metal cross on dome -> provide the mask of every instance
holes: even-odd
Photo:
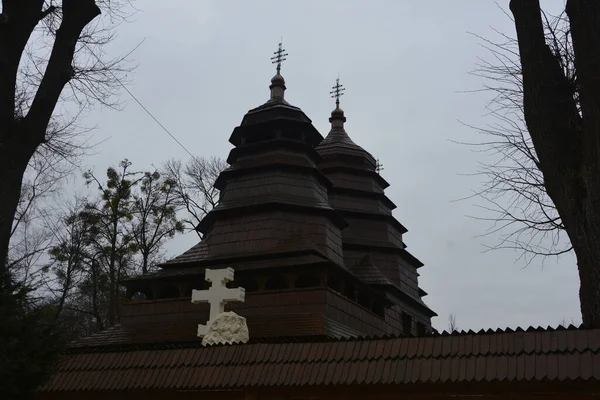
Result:
[[[286,60],[286,56],[289,54],[284,51],[286,51],[282,46],[282,42],[279,42],[278,47],[278,51],[274,52],[275,56],[271,57],[272,63],[277,65],[277,74],[281,73],[280,72],[282,62]]]
[[[330,92],[331,96],[331,97],[336,99],[336,107],[338,107],[339,109],[340,98],[344,93],[345,89],[339,82],[339,76],[336,80],[336,85],[331,88],[334,89]]]
[[[210,314],[209,319],[206,325],[198,324],[198,337],[205,337],[209,327],[217,318],[221,314],[225,312],[225,303],[233,301],[245,302],[245,292],[244,288],[227,288],[226,283],[234,279],[234,271],[231,267],[225,269],[213,270],[205,269],[205,280],[212,283],[208,290],[192,290],[191,302],[195,304],[208,302],[210,306]]]

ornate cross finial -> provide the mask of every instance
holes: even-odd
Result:
[[[384,170],[383,164],[381,163],[380,162],[378,158],[376,161],[376,171],[379,175],[380,173],[380,172]]]
[[[280,72],[282,62],[286,60],[286,56],[289,54],[285,52],[286,50],[282,48],[282,43],[280,40],[278,47],[278,51],[274,52],[275,56],[271,57],[272,63],[277,65],[277,74],[281,73]]]
[[[336,85],[331,88],[334,89],[330,92],[331,96],[331,97],[336,99],[336,107],[339,108],[339,101],[340,97],[344,94],[345,89],[339,82],[339,76],[336,80]]]

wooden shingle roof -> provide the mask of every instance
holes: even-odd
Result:
[[[115,349],[108,347],[102,351],[88,352],[84,349],[72,352],[63,359],[53,379],[43,388],[41,392],[58,392],[162,389],[179,390],[203,390],[270,387],[282,387],[366,385],[404,385],[411,384],[520,382],[577,381],[592,381],[600,383],[600,329],[576,329],[531,329],[527,331],[502,331],[416,337],[398,337],[332,340],[317,340],[262,342],[225,346],[202,347],[197,343],[186,346],[152,346],[144,348]]]

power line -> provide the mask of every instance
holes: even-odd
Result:
[[[88,50],[96,59],[111,75],[115,80],[134,100],[164,131],[186,152],[193,158],[195,157],[171,132],[146,108],[141,102],[122,82],[103,62],[90,48],[85,42],[84,45]]]
[[[196,157],[189,151],[187,149],[174,135],[170,133],[168,129],[145,107],[127,87],[111,72],[115,79],[136,102],[163,130],[185,151],[193,158]]]

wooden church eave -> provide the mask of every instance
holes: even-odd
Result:
[[[373,178],[380,186],[384,189],[391,185],[380,175],[375,171],[352,167],[348,166],[336,165],[326,166],[328,165],[319,165],[319,169],[321,169],[326,176],[328,172],[345,172],[350,174],[366,176]]]
[[[416,268],[420,268],[424,266],[424,264],[414,256],[407,251],[389,242],[369,241],[345,238],[342,243],[344,249],[356,249],[368,251],[369,249],[383,252],[395,253],[399,255],[412,266]]]
[[[233,165],[233,166],[223,171],[214,183],[214,187],[222,191],[225,187],[228,180],[232,178],[250,173],[265,171],[273,171],[275,170],[301,172],[313,176],[318,182],[324,185],[326,189],[332,188],[332,183],[322,172],[315,167],[299,164],[295,164],[289,160],[285,160],[276,157],[272,157],[264,163],[254,165],[242,166]]]
[[[348,209],[337,208],[336,211],[338,211],[342,216],[370,220],[384,221],[389,223],[393,226],[402,234],[409,232],[393,215],[380,213],[371,213],[363,211],[354,210]]]
[[[402,302],[406,303],[420,310],[424,314],[429,317],[434,317],[439,315],[429,308],[425,303],[418,299],[416,299],[403,291],[397,286],[393,285],[394,286],[387,286],[391,289],[390,291],[396,298]]]
[[[283,249],[278,245],[269,250],[262,250],[258,252],[248,252],[241,254],[230,255],[212,256],[208,255],[204,257],[196,259],[191,259],[178,262],[176,258],[160,265],[161,269],[173,269],[186,268],[198,266],[209,266],[233,263],[238,263],[249,262],[299,256],[307,254],[313,254],[324,261],[329,261],[326,255],[316,246],[312,247],[289,249]]]
[[[330,193],[337,193],[350,195],[352,196],[370,198],[380,200],[391,210],[397,209],[397,207],[394,202],[389,199],[384,193],[351,188],[341,187],[337,186],[333,186],[330,191]]]
[[[313,161],[316,166],[321,160],[321,156],[316,152],[312,146],[300,140],[285,138],[274,138],[276,139],[267,140],[260,142],[244,144],[234,148],[230,152],[227,161],[230,165],[234,165],[239,157],[263,153],[267,151],[274,150],[285,149],[296,150],[306,155]]]
[[[229,139],[230,143],[237,147],[243,145],[243,138],[250,138],[254,136],[259,137],[274,130],[291,131],[305,134],[310,144],[316,146],[323,140],[323,136],[318,131],[309,121],[296,120],[280,115],[274,115],[270,117],[263,114],[261,119],[256,118],[246,121],[246,116],[239,127],[235,127]]]
[[[311,205],[293,204],[286,202],[274,200],[268,200],[257,204],[250,203],[228,208],[218,206],[203,218],[197,226],[196,230],[204,234],[209,230],[217,217],[226,217],[230,215],[237,215],[250,212],[276,209],[286,211],[309,213],[325,215],[337,226],[342,229],[349,225],[344,218],[338,212],[331,208],[317,207]]]

